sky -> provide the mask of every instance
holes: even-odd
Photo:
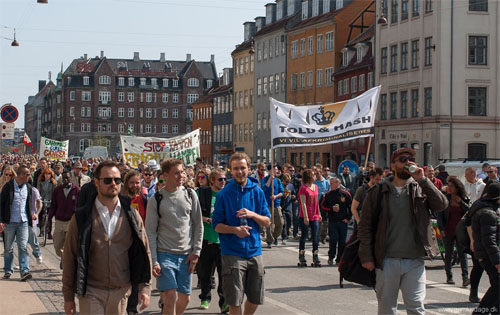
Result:
[[[19,118],[16,122],[16,128],[24,128],[24,108],[29,96],[38,93],[38,80],[48,80],[48,72],[52,71],[52,79],[54,83],[63,63],[64,70],[75,59],[86,54],[90,57],[100,56],[101,49],[107,58],[132,58],[134,52],[140,52],[140,59],[160,59],[160,52],[165,52],[167,60],[185,60],[187,54],[191,54],[193,59],[201,61],[210,61],[210,55],[214,53],[217,71],[221,73],[223,68],[232,66],[231,52],[243,39],[245,21],[253,21],[256,16],[265,16],[265,4],[274,1],[254,0],[48,0],[49,4],[38,4],[36,0],[0,0],[0,106],[11,102],[20,112]],[[15,27],[19,47],[11,47]]]

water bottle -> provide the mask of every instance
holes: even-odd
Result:
[[[418,166],[414,164],[407,164],[406,163],[405,168],[408,172],[412,174],[416,172],[418,170]]]
[[[245,217],[241,217],[240,220],[240,226],[248,226],[247,218]]]

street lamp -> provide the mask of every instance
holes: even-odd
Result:
[[[387,18],[384,15],[384,0],[381,0],[381,16],[378,18],[377,23],[380,25],[387,24],[388,22]]]
[[[20,46],[19,45],[19,44],[16,39],[16,33],[14,28],[14,38],[11,44],[11,46],[16,47]]]
[[[42,4],[48,4],[48,0],[37,0],[37,3]]]

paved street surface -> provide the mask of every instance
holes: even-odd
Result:
[[[297,268],[298,241],[289,241],[287,246],[280,245],[271,249],[264,248],[264,259],[266,267],[266,303],[257,310],[259,314],[375,314],[377,305],[374,290],[344,282],[344,288],[340,288],[337,267],[327,265],[327,245],[321,245],[320,252],[323,268]],[[31,257],[33,279],[26,283],[18,282],[20,272],[16,271],[11,280],[0,280],[0,314],[36,314],[63,313],[63,300],[61,292],[61,270],[59,270],[59,261],[54,252],[52,241],[49,240],[43,250],[43,265],[36,265],[35,259]],[[471,314],[474,304],[468,302],[469,291],[460,287],[461,283],[460,267],[454,266],[455,286],[445,284],[444,263],[440,260],[426,261],[427,269],[427,291],[426,306],[427,314]],[[198,310],[200,302],[198,289],[194,289],[186,314],[218,314],[217,293],[213,291],[214,299],[208,311]],[[159,314],[158,304],[159,296],[157,291],[153,291],[151,305],[142,313],[147,314]],[[480,286],[480,297],[488,289],[488,278],[484,273]],[[3,246],[0,246],[0,265],[3,275]],[[400,295],[398,310],[405,314],[403,303]],[[308,249],[308,263],[312,261],[310,246]],[[196,286],[197,280],[195,275],[192,283]]]

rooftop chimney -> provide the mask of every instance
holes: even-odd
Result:
[[[49,71],[48,74],[48,80],[51,81],[51,71]]]
[[[84,53],[83,59],[85,60],[89,59],[86,57],[89,55],[85,54]]]
[[[191,54],[186,54],[186,62],[192,61],[191,60]]]
[[[210,62],[213,63],[215,62],[215,55],[213,54],[211,54],[210,58]]]
[[[165,53],[163,52],[161,53],[160,54],[160,62],[165,62]]]
[[[256,32],[259,32],[265,25],[265,17],[257,17],[255,18],[256,28]]]
[[[248,21],[243,24],[244,26],[244,41],[247,41],[251,39],[255,34],[255,29],[256,25],[255,22],[250,22]]]
[[[101,59],[104,58],[104,52],[102,49],[100,52],[100,57]]]
[[[276,0],[276,21],[278,21],[287,16],[286,7],[286,0]]]
[[[39,80],[38,85],[39,90],[38,88],[39,93],[43,88],[44,88],[46,84],[46,80]]]
[[[266,9],[266,25],[269,25],[275,22],[276,20],[276,4],[274,3],[269,3],[265,5]]]
[[[133,62],[134,61],[139,61],[140,60],[139,53],[140,52],[134,52]]]

